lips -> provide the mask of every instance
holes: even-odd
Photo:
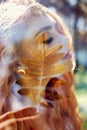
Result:
[[[69,52],[65,55],[64,60],[66,59],[70,59],[72,57],[70,53]]]

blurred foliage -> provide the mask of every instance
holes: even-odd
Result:
[[[79,66],[78,71],[78,72],[75,77],[76,77],[77,83],[77,92],[86,92],[87,90],[87,71],[84,70],[86,69],[82,66]],[[83,90],[83,88],[84,88],[84,89]]]
[[[84,121],[84,123],[83,130],[87,130],[87,121]]]
[[[83,121],[83,130],[87,130],[87,71],[85,71],[85,67],[80,65],[78,68],[78,72],[75,74],[76,86],[76,94],[79,107],[80,115],[82,117]]]

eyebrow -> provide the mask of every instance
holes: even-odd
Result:
[[[40,33],[46,31],[44,30],[49,30],[53,27],[49,26],[47,26],[42,28],[37,32],[37,34],[35,36],[39,35]]]

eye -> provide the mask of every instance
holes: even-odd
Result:
[[[49,37],[48,39],[43,41],[44,44],[49,44],[53,42],[53,37]]]
[[[52,35],[48,32],[41,32],[43,33],[39,35],[36,40],[38,43],[48,44],[48,45],[52,43],[54,39]]]
[[[53,39],[52,35],[48,32],[45,32],[43,35],[43,42],[44,44],[48,44],[52,43],[54,39]]]

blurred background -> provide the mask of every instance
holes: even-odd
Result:
[[[39,0],[37,1],[46,6],[54,12],[60,14],[62,17],[64,21],[68,27],[72,35],[73,39],[75,52],[76,60],[75,76],[76,86],[76,94],[78,102],[79,109],[81,117],[82,117],[84,122],[83,129],[83,130],[87,130],[87,0]]]
[[[37,1],[46,6],[51,10],[56,13],[60,13],[64,21],[68,27],[72,35],[74,43],[75,54],[76,58],[75,78],[76,84],[76,94],[78,102],[79,110],[80,110],[80,114],[84,121],[84,126],[83,130],[87,130],[87,0],[37,0]],[[5,0],[0,0],[1,1],[7,1]]]

